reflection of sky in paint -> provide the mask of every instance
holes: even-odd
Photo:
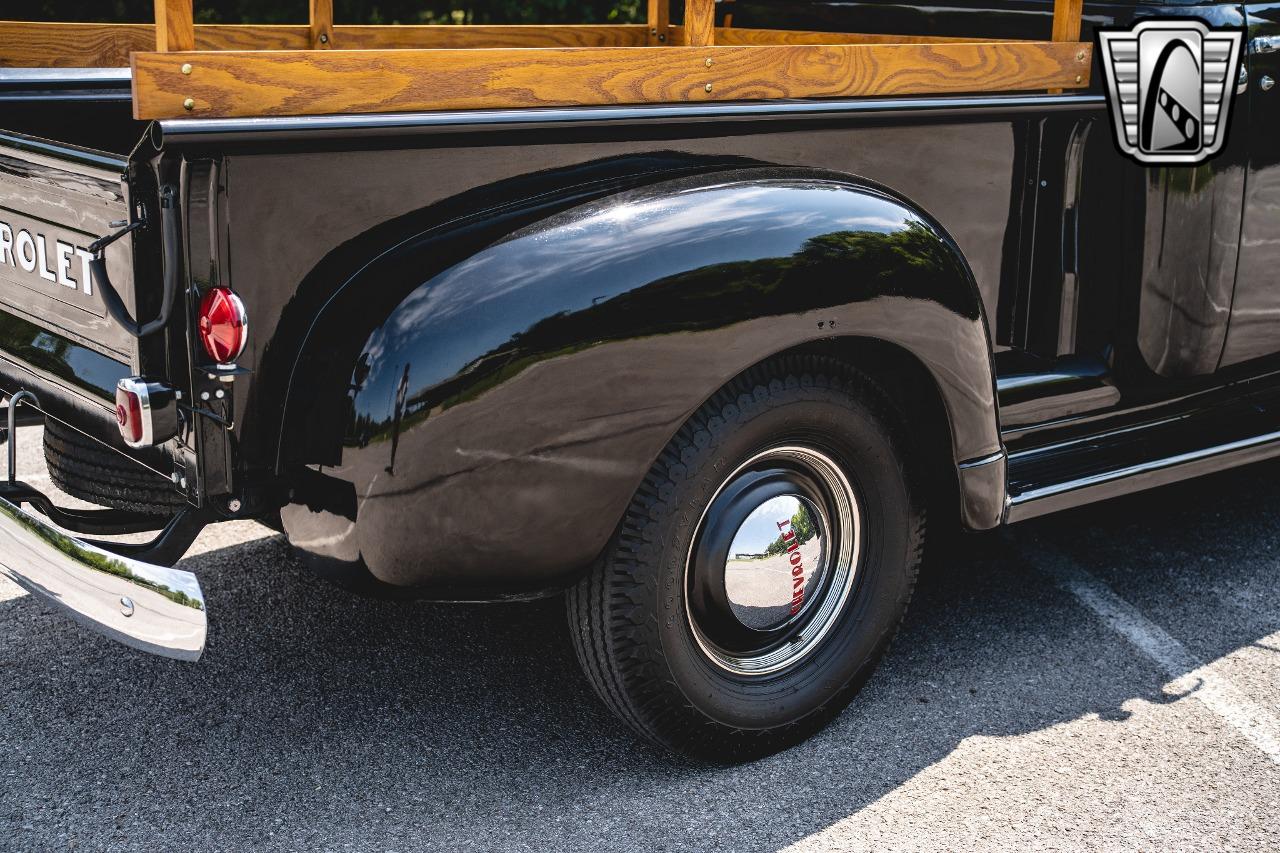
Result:
[[[74,377],[90,387],[102,390],[111,394],[119,379],[130,374],[127,366],[104,355],[46,331],[39,331],[31,340],[31,346],[64,361],[71,370]]]
[[[808,192],[805,209],[789,210],[776,196],[792,188],[775,186],[691,191],[701,196],[695,206],[687,204],[681,194],[642,202],[631,201],[624,195],[586,217],[571,212],[536,227],[555,231],[517,236],[488,248],[438,276],[430,287],[419,288],[401,303],[391,320],[373,334],[366,348],[372,367],[361,398],[377,419],[389,416],[381,401],[390,400],[404,363],[383,363],[387,350],[408,356],[412,362],[410,397],[453,376],[479,354],[496,350],[536,320],[556,311],[573,312],[675,273],[723,263],[792,256],[814,235],[842,231],[889,233],[904,224],[900,207],[885,199],[857,195],[833,185],[829,191]],[[423,335],[424,322],[443,328],[468,330],[468,334]]]
[[[128,374],[128,367],[92,351],[81,347],[72,347],[67,356],[67,361],[76,376],[94,388],[113,389],[119,380]]]
[[[741,527],[730,547],[730,558],[743,554],[762,554],[771,543],[776,540],[783,531],[777,524],[782,521],[790,519],[799,507],[797,499],[790,496],[778,496],[767,501],[750,514]]]

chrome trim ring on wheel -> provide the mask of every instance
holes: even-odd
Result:
[[[714,665],[735,675],[756,676],[772,674],[793,666],[820,646],[844,610],[854,584],[861,547],[861,523],[857,497],[847,477],[828,455],[811,447],[787,444],[758,453],[736,468],[718,488],[700,518],[685,565],[684,585],[688,623],[699,648]]]

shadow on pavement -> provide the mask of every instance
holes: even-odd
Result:
[[[577,668],[558,599],[528,605],[446,606],[365,601],[309,577],[278,538],[262,540],[190,559],[208,594],[211,637],[205,659],[193,666],[146,657],[92,636],[28,597],[0,603],[0,832],[18,847],[189,849],[576,849],[630,845],[637,849],[775,850],[862,809],[951,752],[965,737],[1019,735],[1091,714],[1122,720],[1127,700],[1168,701],[1159,688],[1167,679],[1033,569],[1038,539],[1054,543],[1140,608],[1150,607],[1202,659],[1211,660],[1280,630],[1275,558],[1280,538],[1273,508],[1280,497],[1280,466],[1267,464],[1062,515],[968,541],[949,567],[923,577],[910,617],[884,665],[851,708],[820,736],[784,754],[738,768],[693,767],[636,741],[598,705]],[[1208,586],[1245,596],[1252,610],[1204,593]]]

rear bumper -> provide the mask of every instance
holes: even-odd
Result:
[[[200,657],[206,640],[207,626],[203,594],[194,574],[116,555],[63,533],[0,496],[0,572],[31,593],[65,609],[79,622],[127,645],[161,656],[194,661]]]

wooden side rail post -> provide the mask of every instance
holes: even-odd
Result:
[[[333,49],[333,0],[309,0],[309,15],[310,43],[312,49]]]
[[[689,46],[701,47],[715,45],[715,0],[686,0],[684,25],[685,43]]]
[[[650,46],[667,44],[670,33],[670,0],[648,0],[647,23],[649,30],[649,42]]]
[[[1078,42],[1080,36],[1081,28],[1083,0],[1055,0],[1052,33],[1052,41]]]
[[[186,52],[195,50],[195,35],[193,13],[193,0],[155,0],[156,48],[157,52]]]
[[[1056,42],[1079,42],[1082,25],[1083,0],[1055,0],[1052,30],[1052,40]],[[1055,88],[1049,90],[1051,94],[1061,94],[1063,90]],[[1077,82],[1083,81],[1083,75],[1076,78]]]

